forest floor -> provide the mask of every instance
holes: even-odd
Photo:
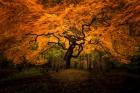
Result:
[[[57,72],[49,72],[43,75],[34,76],[20,79],[13,80],[3,81],[0,82],[0,93],[140,93],[140,75],[129,74],[124,72],[119,73],[121,72],[112,71],[107,73],[97,74],[93,74],[93,72],[85,71],[84,70],[68,69],[69,70],[64,70]]]

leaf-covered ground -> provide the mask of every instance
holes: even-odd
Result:
[[[91,72],[80,70],[68,69],[70,70],[65,70],[58,72],[50,72],[44,75],[40,76],[36,76],[25,78],[9,81],[0,82],[0,93],[140,93],[140,76],[126,73],[119,73],[114,71],[103,74],[99,74],[97,75],[92,72]]]

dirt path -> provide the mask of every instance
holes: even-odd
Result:
[[[52,72],[45,74],[47,75],[33,77],[16,80],[4,82],[0,82],[0,93],[129,93],[140,93],[140,77],[135,77],[130,75],[112,74],[104,75],[94,76],[91,72],[78,70],[70,69],[68,70],[66,70],[58,72]]]

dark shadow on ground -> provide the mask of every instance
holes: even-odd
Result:
[[[136,75],[125,73],[112,72],[101,74],[96,75],[91,72],[86,71],[82,70],[68,69],[70,70],[65,70],[58,72],[49,72],[46,74],[41,76],[37,76],[20,79],[11,81],[6,81],[0,82],[0,93],[140,93],[140,75]]]

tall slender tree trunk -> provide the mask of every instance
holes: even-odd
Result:
[[[71,64],[69,63],[71,63],[71,59],[73,55],[73,51],[76,45],[74,44],[76,43],[74,43],[70,45],[66,53],[64,58],[65,62],[66,69],[69,69]]]
[[[65,61],[65,65],[66,69],[69,69],[71,64],[72,52],[70,51],[71,52],[67,52],[64,59]]]
[[[71,58],[67,58],[65,64],[66,62],[65,66],[66,64],[66,69],[69,69],[71,64]]]

